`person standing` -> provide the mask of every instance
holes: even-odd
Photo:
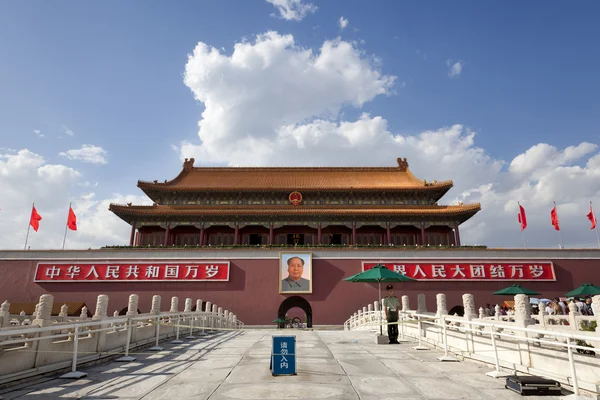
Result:
[[[384,298],[383,305],[385,311],[386,319],[388,323],[388,330],[389,344],[400,344],[397,340],[398,336],[398,311],[399,301],[397,297],[393,293],[393,286],[389,284],[386,288],[387,292],[387,296]]]

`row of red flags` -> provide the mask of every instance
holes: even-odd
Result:
[[[30,226],[37,232],[39,228],[40,222],[42,219],[41,215],[37,211],[34,204],[32,207],[32,211],[30,219]],[[77,231],[77,219],[75,214],[71,206],[69,206],[69,209],[67,221],[67,226],[70,230]]]
[[[518,222],[520,223],[522,231],[526,229],[527,225],[527,220],[525,210],[522,205],[521,206],[519,202],[519,207]],[[554,227],[555,230],[560,231],[560,228],[556,204],[554,204],[554,208],[551,210],[550,215],[551,223]],[[591,223],[591,230],[596,229],[596,219],[593,210],[591,202],[590,203],[590,212],[586,215]]]

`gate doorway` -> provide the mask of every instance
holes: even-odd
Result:
[[[278,319],[284,320],[289,310],[297,307],[303,310],[305,314],[306,318],[306,328],[312,328],[312,309],[309,302],[301,296],[292,296],[287,298],[280,304],[278,312]],[[278,326],[280,328],[284,328],[286,323],[280,322]]]

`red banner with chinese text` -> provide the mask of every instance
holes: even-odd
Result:
[[[463,261],[455,262],[446,261],[430,262],[363,262],[363,271],[367,270],[378,264],[382,264],[388,269],[420,281],[430,281],[434,280],[447,281],[555,281],[556,279],[552,262],[468,262]]]
[[[140,263],[126,262],[102,263],[41,263],[37,265],[34,282],[122,282],[197,281],[228,281],[230,262],[204,262],[176,261],[167,263],[156,263],[144,262]]]

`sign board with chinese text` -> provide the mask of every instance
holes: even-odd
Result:
[[[407,262],[402,261],[368,262],[362,262],[362,271],[368,270],[379,263],[391,270],[419,281],[555,281],[556,279],[553,263],[548,261],[532,262],[507,261],[495,262],[487,260],[483,262],[473,261],[432,261],[416,262],[412,260]]]
[[[187,260],[186,261],[152,262],[144,261],[140,262],[122,261],[94,263],[90,262],[50,262],[38,263],[35,274],[34,282],[161,282],[169,281],[188,282],[211,281],[229,281],[230,262],[220,261],[216,262]]]
[[[273,376],[296,375],[296,355],[295,350],[296,346],[295,341],[295,336],[273,336],[272,339],[273,346],[271,356],[271,363],[270,368]]]

